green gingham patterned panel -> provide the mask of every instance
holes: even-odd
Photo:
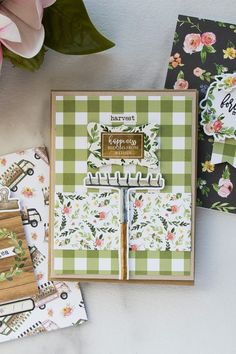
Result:
[[[55,250],[54,253],[55,260],[54,265],[54,271],[56,275],[112,275],[117,278],[119,274],[119,268],[118,251],[110,250],[112,251],[106,250],[101,251],[93,250]]]
[[[215,164],[218,164],[223,162],[227,162],[231,164],[232,166],[236,167],[236,140],[234,139],[226,139],[226,141],[224,142],[214,142],[213,147],[213,149],[211,158],[211,162]]]
[[[160,132],[160,166],[161,172],[166,180],[166,185],[165,192],[191,192],[191,134],[192,112],[192,97],[174,96],[172,97],[167,95],[162,97],[156,96],[112,96],[88,96],[57,96],[56,105],[56,191],[65,192],[74,192],[83,184],[83,180],[88,171],[95,172],[102,169],[93,170],[87,167],[87,160],[89,153],[87,146],[88,143],[87,124],[89,122],[107,123],[103,121],[103,113],[122,113],[137,112],[137,125],[143,124],[149,122],[159,122],[161,127]],[[138,172],[147,173],[148,169],[141,166],[135,166],[134,173]],[[121,166],[112,166],[112,172],[120,171],[125,173],[125,167]]]
[[[191,273],[191,252],[182,252],[176,251],[172,252],[168,251],[137,251],[139,252],[130,251],[129,255],[130,259],[129,265],[130,267],[130,278],[137,276],[159,276],[163,275],[168,276],[189,276]]]
[[[180,96],[161,96],[72,96],[68,95],[56,97],[56,181],[55,192],[74,192],[78,190],[88,172],[97,172],[87,167],[87,160],[89,152],[87,148],[87,122],[94,122],[107,124],[103,117],[103,113],[137,113],[137,125],[148,123],[160,123],[160,149],[159,153],[160,163],[160,170],[166,181],[164,192],[191,192],[191,175],[192,171],[191,150],[192,133],[191,129],[192,119],[192,98]],[[54,250],[55,260],[59,266],[55,267],[57,274],[75,274],[74,264],[82,254],[77,252],[88,252],[86,251],[64,251],[59,255],[60,251]],[[81,271],[77,270],[77,274],[101,274],[95,260],[92,271],[87,263],[87,268]],[[165,265],[169,262],[160,262],[160,272],[170,272],[170,275],[174,275],[175,271]],[[126,167],[120,166],[112,166],[111,172],[126,172]],[[148,169],[141,166],[135,166],[133,173],[139,172],[146,174]],[[67,252],[73,252],[67,259],[68,269],[64,268],[64,257]],[[94,259],[100,258],[100,251],[94,251]],[[113,270],[106,270],[106,274],[114,274]],[[139,275],[138,271],[133,270],[132,275]],[[185,255],[180,252],[179,256],[184,260]],[[118,251],[116,261],[118,265]],[[113,253],[113,262],[115,257],[115,253]]]

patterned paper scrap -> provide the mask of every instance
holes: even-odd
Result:
[[[83,299],[77,282],[52,282],[48,280],[48,223],[49,187],[49,169],[47,156],[45,148],[41,147],[7,155],[0,158],[0,179],[8,169],[12,169],[13,173],[11,179],[7,180],[7,184],[13,191],[12,196],[19,198],[22,210],[22,218],[25,232],[30,251],[39,288],[39,295],[33,298],[35,305],[35,309],[31,311],[0,317],[0,342],[61,328],[63,328],[81,323],[87,320],[86,312],[84,306]],[[30,167],[30,173],[27,173],[26,166]]]

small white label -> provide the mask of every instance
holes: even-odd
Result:
[[[14,247],[8,247],[10,248],[1,249],[0,252],[0,260],[6,258],[16,256],[16,253],[14,251]]]
[[[104,123],[108,124],[117,123],[131,125],[135,125],[137,122],[137,114],[135,111],[134,113],[130,112],[131,113],[123,113],[119,114],[113,113],[115,114],[108,113],[103,113]]]

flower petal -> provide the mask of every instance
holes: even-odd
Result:
[[[44,40],[44,30],[43,26],[38,30],[36,30],[29,26],[18,18],[12,14],[11,13],[11,18],[17,27],[21,38],[21,42],[19,43],[10,41],[5,39],[1,39],[1,41],[8,49],[17,54],[23,57],[28,58],[34,57],[40,50],[43,44]]]
[[[56,0],[41,0],[43,7],[43,8],[51,6],[52,4],[56,2]]]
[[[8,17],[2,14],[0,14],[0,39],[6,39],[10,41],[17,42],[21,42],[21,38],[17,27],[13,21]]]
[[[5,8],[31,27],[35,29],[40,29],[41,25],[41,22],[43,14],[43,5],[42,0],[4,0],[1,5],[1,7]]]

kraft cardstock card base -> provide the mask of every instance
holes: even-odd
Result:
[[[13,190],[12,197],[20,199],[21,213],[21,217],[34,268],[34,272],[37,280],[37,290],[36,295],[23,300],[19,298],[13,302],[7,297],[4,302],[0,302],[0,342],[11,340],[49,331],[76,325],[82,323],[87,320],[87,317],[80,289],[77,282],[70,282],[60,281],[54,282],[50,281],[48,274],[48,252],[49,230],[49,217],[48,213],[49,203],[49,163],[45,147],[40,147],[23,151],[17,153],[9,154],[0,157],[0,179],[6,183]],[[11,173],[11,178],[7,178],[9,170]]]
[[[234,187],[236,179],[236,155],[235,136],[236,122],[235,118],[236,108],[236,77],[235,73],[236,47],[236,38],[235,25],[219,21],[215,21],[180,15],[177,22],[173,46],[169,60],[168,70],[165,87],[178,89],[182,88],[189,89],[199,89],[199,132],[198,175],[197,184],[198,190],[197,205],[219,211],[236,213],[236,188]]]
[[[52,92],[52,142],[51,149],[53,163],[51,167],[52,182],[51,187],[51,275],[54,280],[66,278],[86,280],[90,279],[119,281],[124,280],[141,280],[183,281],[194,282],[194,240],[195,172],[196,106],[196,93],[167,91],[133,92]]]

